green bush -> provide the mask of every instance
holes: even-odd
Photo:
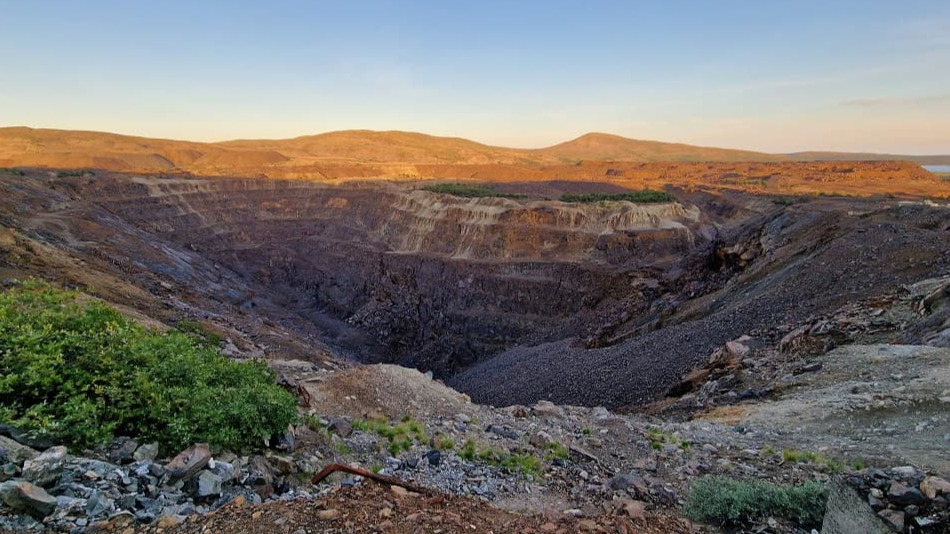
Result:
[[[258,446],[274,434],[284,430],[296,417],[296,399],[275,384],[273,375],[262,362],[240,363],[227,359],[200,337],[178,331],[163,333],[148,331],[103,303],[83,301],[77,293],[58,290],[39,282],[27,282],[0,294],[0,422],[16,425],[37,434],[47,434],[75,447],[87,447],[109,441],[116,435],[128,435],[178,449],[199,441],[234,449]]]
[[[736,526],[769,516],[785,518],[807,527],[819,525],[823,518],[827,493],[824,485],[816,481],[811,481],[795,486],[784,486],[762,481],[740,481],[718,476],[704,476],[693,482],[686,506],[686,515],[693,519],[722,526]]]
[[[587,194],[563,194],[560,199],[562,202],[577,203],[590,203],[606,201],[624,201],[636,203],[662,203],[675,201],[675,197],[663,191],[647,190],[609,194],[605,193]]]
[[[455,184],[435,184],[421,188],[425,191],[468,198],[498,197],[503,198],[524,198],[525,195],[510,193],[504,193],[496,191],[493,187],[485,185],[470,185],[457,183]]]

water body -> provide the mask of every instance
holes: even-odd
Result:
[[[923,165],[923,168],[931,172],[936,173],[950,173],[950,165]]]

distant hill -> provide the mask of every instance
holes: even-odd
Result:
[[[636,140],[610,134],[598,133],[590,133],[570,141],[545,148],[531,151],[546,158],[555,158],[562,162],[579,161],[621,161],[650,162],[665,161],[688,162],[710,161],[718,162],[755,161],[787,161],[789,157],[757,152],[718,148],[704,147],[676,143]]]
[[[90,167],[119,171],[154,172],[182,171],[208,175],[216,174],[259,175],[295,177],[384,176],[413,176],[418,172],[415,166],[464,165],[503,165],[532,167],[609,161],[632,163],[668,162],[773,162],[794,161],[903,159],[926,164],[950,164],[950,156],[907,156],[821,152],[805,152],[786,155],[638,140],[602,133],[589,133],[571,141],[540,149],[519,149],[491,146],[464,139],[396,131],[349,130],[280,140],[240,140],[212,143],[147,138],[99,132],[9,127],[0,129],[0,167],[22,166],[60,168]]]
[[[868,153],[853,153],[811,151],[794,153],[787,155],[794,161],[891,161],[895,160],[910,161],[923,165],[950,165],[950,155],[900,155]]]

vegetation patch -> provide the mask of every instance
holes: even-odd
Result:
[[[395,457],[401,452],[410,450],[414,442],[424,443],[428,441],[421,424],[407,416],[395,425],[385,420],[367,419],[358,419],[353,421],[352,425],[354,430],[376,433],[387,440],[389,444],[389,451]]]
[[[610,201],[623,201],[637,203],[658,203],[675,202],[675,197],[663,191],[649,190],[644,190],[640,191],[632,191],[621,193],[564,194],[560,199],[563,202],[576,203],[590,203]]]
[[[66,170],[58,171],[55,175],[59,178],[70,177],[74,177],[95,176],[95,172],[91,170],[87,169],[78,169],[76,170]]]
[[[436,184],[423,187],[422,190],[435,193],[446,194],[459,197],[470,198],[480,198],[491,197],[516,199],[521,198],[525,198],[525,195],[512,193],[505,193],[495,190],[494,187],[486,185],[475,185],[455,183],[456,184]]]
[[[507,453],[493,448],[477,449],[473,441],[467,440],[457,455],[468,461],[482,461],[497,467],[501,467],[513,472],[519,472],[526,475],[536,476],[541,474],[543,466],[542,460],[533,454],[525,453]]]
[[[686,440],[682,440],[671,434],[663,431],[657,428],[653,428],[648,432],[647,437],[651,444],[651,447],[655,450],[662,450],[666,444],[673,445],[682,450],[687,450],[691,444]]]
[[[297,417],[295,398],[275,384],[273,374],[262,362],[240,363],[227,359],[204,336],[178,331],[159,333],[147,330],[102,302],[84,302],[76,292],[58,290],[42,282],[28,281],[0,294],[0,421],[81,448],[106,443],[118,434],[156,441],[173,451],[199,441],[237,450],[261,446],[269,437],[286,429]]]
[[[781,517],[805,527],[819,526],[823,518],[827,494],[825,486],[818,481],[810,481],[800,485],[780,485],[762,481],[740,481],[718,476],[704,476],[693,482],[685,509],[687,516],[695,520],[722,526],[736,526],[753,522],[766,517]]]
[[[3,170],[5,172],[12,175],[22,177],[26,175],[25,171],[21,169],[15,168],[8,168]]]

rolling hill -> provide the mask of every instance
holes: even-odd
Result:
[[[0,167],[98,168],[117,171],[152,172],[189,172],[202,175],[226,174],[316,178],[385,176],[404,177],[419,176],[416,166],[455,166],[500,165],[527,168],[577,164],[581,162],[623,162],[628,164],[659,162],[774,162],[840,160],[885,160],[904,159],[922,163],[946,164],[950,156],[905,156],[819,152],[776,154],[630,139],[610,134],[590,133],[573,140],[541,149],[519,149],[491,146],[460,138],[432,136],[414,132],[354,130],[333,132],[281,140],[240,140],[212,143],[147,138],[99,132],[8,127],[0,129]]]

